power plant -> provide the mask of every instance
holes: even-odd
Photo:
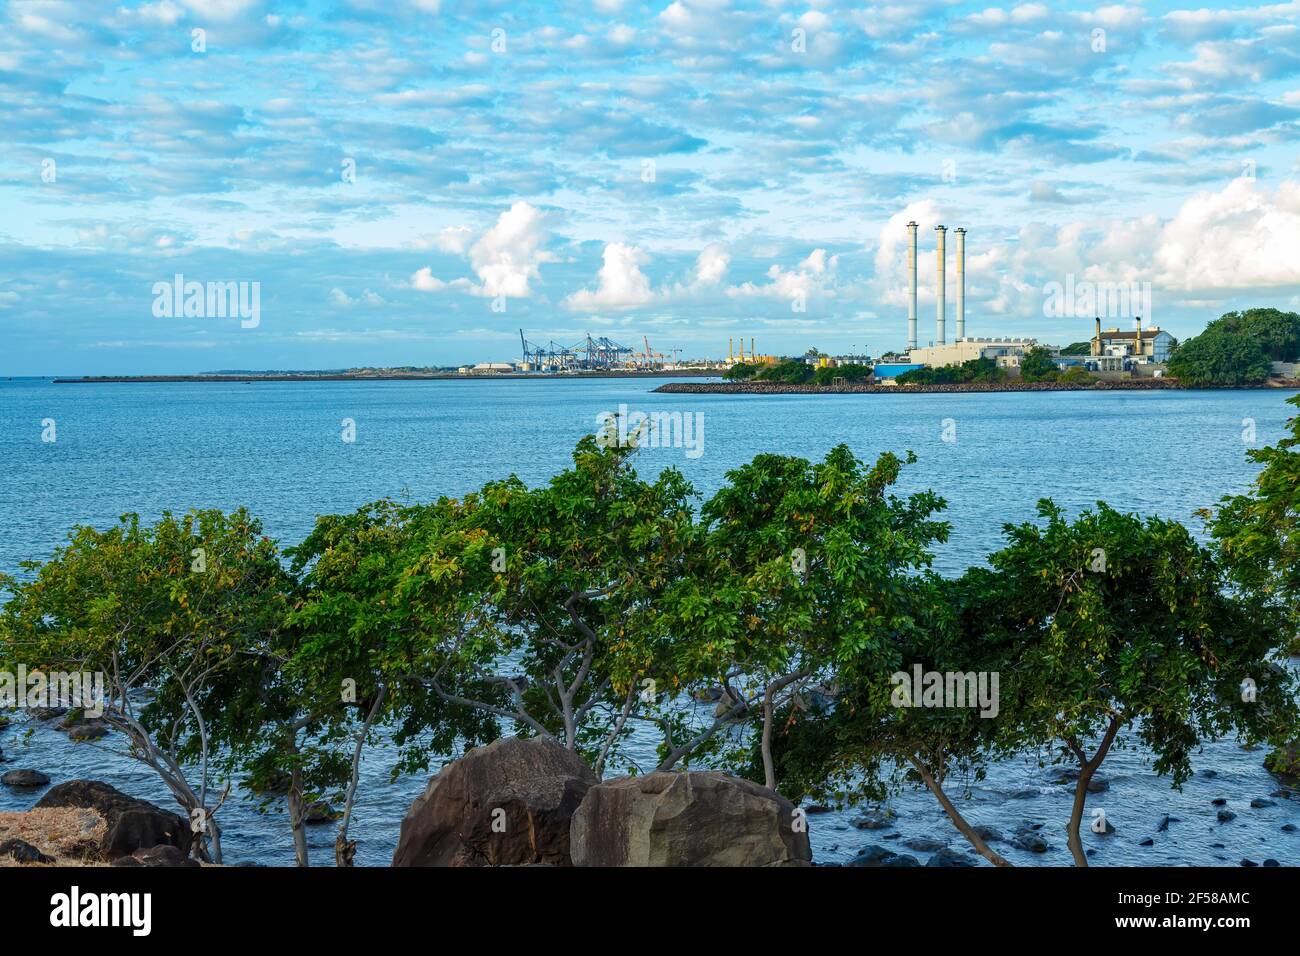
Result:
[[[945,330],[946,308],[945,296],[946,290],[945,268],[946,262],[946,226],[940,224],[935,227],[936,235],[936,346],[943,346],[946,342]]]
[[[908,253],[909,300],[907,347],[909,351],[917,347],[917,237],[918,225],[914,220],[906,224],[909,232]]]
[[[907,351],[918,349],[917,330],[918,251],[917,246],[918,224],[912,220],[907,223],[908,235],[907,269],[908,273],[908,306]],[[934,347],[946,345],[946,225],[935,225],[936,239],[936,325]],[[966,228],[960,227],[955,230],[956,242],[956,288],[955,293],[956,327],[955,343],[966,337],[965,320],[965,248]]]

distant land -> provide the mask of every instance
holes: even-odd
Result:
[[[1300,390],[1300,380],[1271,379],[1256,385],[1215,386],[1207,385],[1188,386],[1169,378],[1143,378],[1139,379],[1101,380],[1089,383],[1074,383],[1054,381],[1017,381],[885,385],[869,384],[824,385],[809,383],[796,384],[760,381],[741,381],[710,383],[665,383],[652,391],[663,393],[717,394],[828,394],[849,393],[872,394],[902,394],[988,392],[1063,391],[1151,390],[1220,390],[1231,389],[1250,390],[1269,389]]]
[[[686,368],[670,370],[623,370],[531,373],[505,372],[461,373],[451,370],[375,369],[331,371],[224,371],[186,375],[108,375],[53,378],[55,384],[195,382],[199,383],[359,381],[464,380],[478,381],[514,379],[543,380],[559,379],[614,378],[718,377],[719,370]]]

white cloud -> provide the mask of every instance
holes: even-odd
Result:
[[[471,265],[482,282],[482,294],[489,296],[527,297],[531,294],[530,279],[540,279],[539,264],[555,259],[542,248],[544,241],[544,214],[526,201],[517,201],[510,207],[470,250]]]
[[[616,242],[606,244],[603,254],[603,264],[598,274],[598,288],[594,291],[584,289],[577,291],[566,300],[569,307],[580,311],[597,311],[603,309],[619,309],[634,308],[649,302],[654,298],[648,277],[639,268],[649,261],[647,256],[635,246]]]
[[[768,297],[792,301],[805,301],[815,292],[829,290],[838,264],[838,256],[828,256],[825,249],[817,248],[793,270],[783,270],[779,264],[773,264],[767,271],[768,283],[760,285],[748,282],[727,289],[727,295],[734,298],[757,297]]]
[[[714,285],[720,282],[729,268],[731,257],[726,247],[718,243],[714,243],[705,247],[698,256],[695,267],[695,280],[697,285]]]

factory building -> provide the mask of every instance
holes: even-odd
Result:
[[[1092,342],[1091,357],[1095,359],[1113,357],[1140,363],[1163,363],[1167,361],[1174,342],[1173,335],[1155,326],[1145,329],[1141,328],[1141,317],[1136,318],[1137,327],[1134,331],[1122,332],[1116,327],[1102,331],[1100,318],[1095,319],[1096,329]]]
[[[1035,338],[962,338],[955,342],[914,349],[909,352],[909,362],[934,367],[959,365],[965,362],[983,358],[995,361],[1000,368],[1019,368],[1020,360],[1027,351],[1039,344]]]

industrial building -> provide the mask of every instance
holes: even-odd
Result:
[[[1096,319],[1096,330],[1092,340],[1091,359],[1115,358],[1140,363],[1163,363],[1167,361],[1174,342],[1172,335],[1156,326],[1142,329],[1140,315],[1136,320],[1137,328],[1133,331],[1123,332],[1115,327],[1102,331],[1100,318]]]
[[[959,365],[965,362],[983,358],[995,361],[1000,368],[1017,368],[1025,352],[1039,344],[1034,338],[963,338],[949,344],[914,349],[909,352],[909,362],[932,367]]]

